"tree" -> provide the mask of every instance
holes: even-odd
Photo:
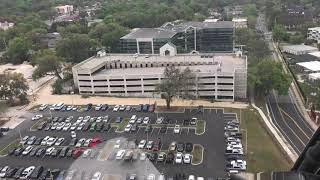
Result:
[[[192,95],[189,90],[193,87],[195,86],[195,76],[193,72],[188,68],[182,70],[173,66],[169,66],[171,67],[166,67],[164,73],[164,78],[158,86],[157,84],[156,90],[166,102],[166,105],[167,109],[170,109],[170,105],[174,97],[178,97],[187,98],[191,97]]]
[[[90,39],[88,35],[84,34],[73,34],[68,37],[62,38],[64,39],[59,40],[56,46],[56,51],[58,56],[61,57],[65,58],[67,62],[68,61],[74,63],[78,63],[86,59],[93,54],[90,54],[95,50],[97,46],[97,42],[94,40]]]
[[[15,37],[17,38],[15,38],[9,42],[8,51],[7,49],[6,55],[8,59],[8,61],[14,64],[20,64],[29,59],[29,51],[30,47],[29,44],[25,38]]]
[[[283,25],[276,24],[273,28],[272,31],[273,38],[277,41],[285,41],[289,40],[289,35],[286,31]]]
[[[249,86],[254,89],[258,92],[263,93],[267,93],[271,90],[273,89],[277,90],[280,94],[286,94],[288,91],[289,87],[291,83],[291,79],[289,75],[288,75],[283,72],[281,63],[270,60],[263,60],[258,63],[249,69],[248,76]]]
[[[35,58],[34,63],[36,64],[36,68],[33,73],[32,76],[33,80],[36,80],[40,78],[45,76],[48,73],[54,73],[55,75],[58,79],[62,79],[61,75],[60,75],[62,67],[61,63],[61,59],[57,57],[53,51],[48,50],[44,50]]]
[[[251,62],[256,60],[258,59],[262,59],[266,58],[269,54],[270,52],[267,43],[265,41],[258,39],[251,39],[253,40],[249,40],[247,44],[247,47],[249,59]]]
[[[299,34],[294,34],[296,35],[291,35],[289,41],[291,44],[302,44],[303,43],[305,38],[304,37],[303,35]]]
[[[21,73],[6,73],[4,74],[0,74],[0,80],[1,78],[0,85],[0,99],[4,100],[8,100],[12,103],[13,99],[18,98],[21,100],[25,100],[27,95],[27,91],[29,88],[26,80]]]

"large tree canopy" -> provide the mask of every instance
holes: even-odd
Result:
[[[182,70],[179,68],[172,66],[166,68],[164,72],[164,80],[163,78],[161,82],[156,88],[157,92],[161,95],[162,98],[166,100],[166,104],[168,109],[170,108],[170,105],[174,97],[188,98],[192,96],[192,95],[189,90],[196,85],[195,80],[195,76],[193,72],[188,68]]]
[[[24,99],[22,100],[26,99],[27,91],[29,88],[25,79],[22,74],[18,73],[6,73],[4,74],[0,74],[0,99],[4,100],[8,100],[11,101],[15,98],[19,98],[20,100]]]
[[[8,51],[7,49],[6,55],[8,59],[8,61],[14,64],[20,64],[29,59],[29,54],[30,46],[27,40],[24,38],[16,37],[18,38],[15,38],[9,42]]]
[[[57,78],[62,79],[61,74],[60,76],[62,66],[61,63],[61,59],[56,56],[55,53],[49,50],[46,50],[42,52],[35,58],[34,63],[36,64],[36,68],[32,75],[32,77],[35,81],[36,80],[44,76],[48,73],[54,73]]]
[[[258,92],[263,93],[267,93],[271,90],[273,89],[277,90],[280,94],[287,94],[289,87],[291,83],[291,79],[289,75],[288,75],[282,70],[282,66],[281,63],[270,60],[264,60],[259,62],[254,66],[250,68],[248,73],[248,78],[249,86],[253,88]]]

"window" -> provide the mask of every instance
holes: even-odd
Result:
[[[142,91],[126,91],[129,93],[142,93]]]
[[[141,87],[141,85],[127,85],[127,87]]]
[[[78,74],[78,76],[90,76],[90,74]]]
[[[79,80],[79,82],[91,82],[91,80]]]
[[[218,89],[218,91],[224,91],[229,92],[233,92],[233,89]]]
[[[145,78],[142,80],[158,80],[158,78]]]
[[[93,80],[93,82],[107,82],[107,80]]]
[[[124,87],[124,85],[110,85],[110,87]]]
[[[107,88],[109,86],[105,85],[95,85],[94,88],[99,87],[103,87]]]
[[[218,78],[233,79],[233,76],[218,76]]]
[[[126,81],[141,81],[141,79],[126,79]]]
[[[108,81],[123,81],[123,79],[111,79]]]
[[[125,93],[125,91],[111,91],[111,93]]]
[[[233,85],[233,83],[218,83],[218,85]]]
[[[91,86],[80,85],[79,87],[82,88],[91,88]]]

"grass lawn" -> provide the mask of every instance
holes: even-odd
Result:
[[[192,155],[192,164],[198,164],[202,162],[203,156],[203,147],[201,145],[195,144],[193,148]]]
[[[205,132],[205,130],[206,122],[203,120],[198,120],[196,126],[196,134],[201,134]]]
[[[19,140],[15,140],[17,141],[13,141],[12,143],[5,147],[0,151],[0,156],[4,156],[8,154],[9,151],[15,148],[23,146],[19,143]]]
[[[116,131],[119,132],[123,132],[125,128],[129,122],[129,118],[124,118],[121,123],[120,122]]]
[[[277,145],[273,141],[271,137],[263,126],[263,122],[259,120],[261,117],[257,112],[252,109],[246,109],[242,110],[236,109],[226,108],[224,112],[232,112],[237,113],[238,120],[241,112],[241,129],[244,129],[245,131],[242,131],[243,135],[243,140],[242,142],[245,147],[246,143],[245,141],[246,137],[246,131],[247,133],[247,140],[248,138],[247,146],[248,144],[246,155],[247,165],[248,163],[247,170],[248,172],[257,173],[257,172],[276,171],[289,170],[292,165],[287,160],[282,153]]]

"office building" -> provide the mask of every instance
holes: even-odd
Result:
[[[178,24],[172,23],[173,22],[166,23],[162,26],[158,28],[138,28],[134,29],[128,34],[121,38],[120,39],[120,53],[124,53],[133,54],[137,53],[140,54],[159,54],[162,46],[169,42],[175,45],[177,49],[177,53],[183,53],[198,52],[202,53],[225,52],[232,52],[234,45],[234,26],[233,22],[229,21],[219,21],[217,22],[186,22]]]
[[[307,37],[307,39],[310,39],[316,41],[318,43],[320,43],[320,27],[315,27],[313,28],[308,28]]]

